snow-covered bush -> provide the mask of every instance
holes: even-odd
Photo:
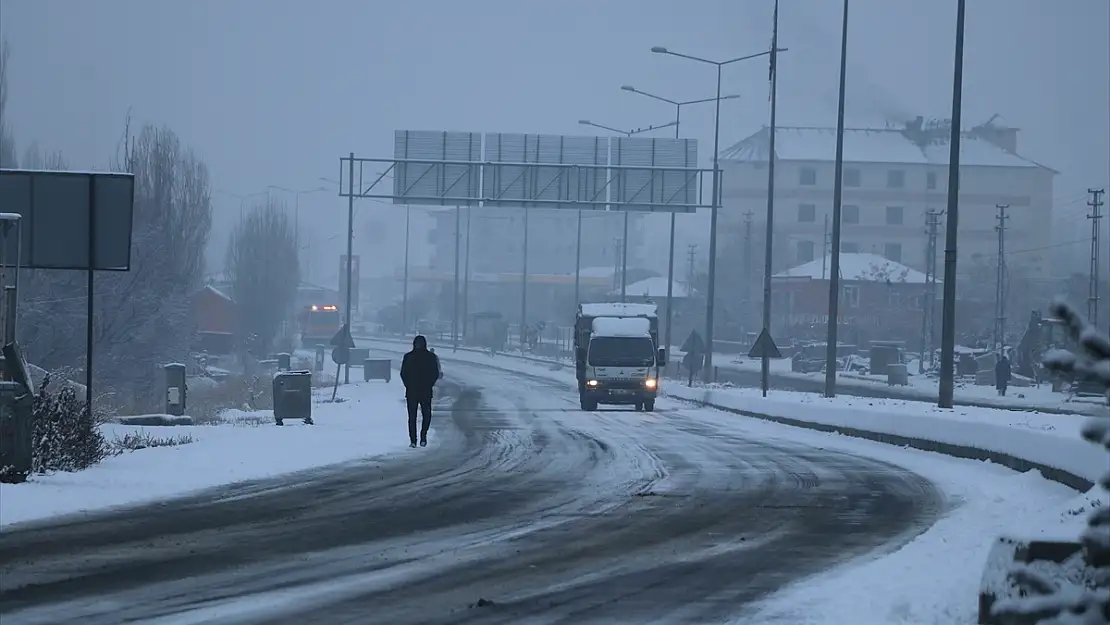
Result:
[[[94,416],[87,408],[83,399],[79,399],[72,386],[66,385],[54,391],[51,387],[51,378],[47,376],[34,399],[32,411],[33,417],[33,472],[40,473],[55,471],[79,471],[95,464],[112,454],[109,445],[101,432]]]
[[[1018,625],[1110,625],[1110,505],[1095,506],[1089,516],[1087,527],[1078,538],[1083,547],[1083,558],[1090,573],[1087,584],[1081,585],[1051,578],[1028,566],[1019,566],[1011,571],[1012,581],[1022,590],[1021,597],[1000,601],[992,607],[992,612],[1002,623]],[[1047,369],[1072,378],[1096,382],[1106,389],[1108,404],[1110,404],[1110,337],[1101,334],[1071,307],[1059,301],[1052,305],[1052,315],[1064,321],[1071,336],[1079,346],[1076,353],[1056,349],[1046,354],[1044,360]],[[1110,450],[1110,418],[1094,417],[1086,424],[1082,432],[1084,439]],[[1103,490],[1110,490],[1110,457],[1107,458],[1107,472],[1100,477],[1098,484]]]

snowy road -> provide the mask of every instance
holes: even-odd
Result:
[[[943,497],[928,480],[883,462],[770,438],[749,439],[717,422],[721,414],[665,402],[658,413],[619,410],[584,413],[564,385],[458,364],[444,388],[430,448],[273,481],[228,487],[218,492],[62,525],[42,525],[0,534],[0,608],[5,624],[231,623],[685,623],[725,622],[744,615],[746,606],[801,577],[882,545],[907,540],[944,513]],[[405,436],[400,414],[397,435]]]

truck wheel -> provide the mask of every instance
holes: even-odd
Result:
[[[653,412],[655,407],[655,400],[648,400],[643,405],[643,409],[648,412]]]
[[[589,412],[596,411],[598,407],[598,402],[595,400],[586,399],[582,399],[582,409]]]
[[[634,403],[634,407],[635,411],[643,411],[644,409],[644,403],[640,402]]]

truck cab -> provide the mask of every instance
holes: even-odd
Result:
[[[596,410],[599,404],[632,405],[638,410],[653,411],[658,392],[661,369],[665,362],[665,351],[657,348],[657,320],[654,313],[622,316],[607,309],[593,314],[579,314],[576,335],[576,362],[581,408],[588,411]]]

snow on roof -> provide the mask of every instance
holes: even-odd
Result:
[[[947,141],[920,146],[912,141],[900,128],[846,128],[844,139],[844,161],[849,162],[947,165],[950,147]],[[778,159],[802,161],[833,161],[835,156],[836,128],[776,126],[776,151]],[[1040,168],[1044,166],[1005,150],[987,141],[965,133],[961,140],[961,165]],[[721,160],[745,162],[767,161],[769,128],[764,128],[721,151]]]
[[[840,253],[840,276],[842,280],[862,281],[923,284],[927,281],[924,273],[878,255],[869,253]],[[775,275],[776,278],[798,278],[820,280],[828,279],[831,268],[831,257],[827,256],[806,263]],[[937,283],[941,282],[938,278]]]
[[[664,277],[651,277],[628,285],[625,290],[628,296],[637,297],[666,298],[667,294],[667,279]],[[672,291],[673,297],[689,297],[689,290],[686,285],[676,280],[673,284]],[[613,295],[620,295],[620,289],[617,289],[610,294]]]
[[[651,317],[657,315],[657,306],[653,304],[631,303],[585,303],[580,305],[580,314],[584,316],[597,317],[623,317],[646,316]]]
[[[622,318],[606,317],[597,317],[592,320],[592,331],[595,336],[612,337],[633,337],[650,336],[650,321],[642,317],[626,317]]]

